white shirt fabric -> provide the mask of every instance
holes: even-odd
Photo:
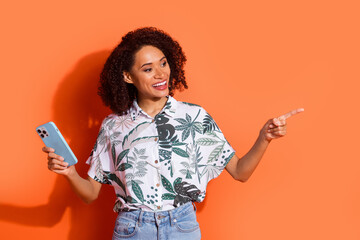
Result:
[[[177,101],[172,97],[168,95],[168,101],[162,110],[153,119],[140,108],[135,100],[126,115],[111,114],[103,120],[97,140],[87,163],[91,165],[87,174],[100,183],[111,184],[114,188],[117,197],[114,208],[115,212],[141,209],[145,211],[158,211],[171,210],[189,201],[195,201],[200,202],[204,200],[207,185],[210,180],[218,176],[235,153],[217,125],[210,115],[200,106],[193,104]]]

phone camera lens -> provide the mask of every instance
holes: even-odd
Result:
[[[41,130],[39,129],[36,131],[39,133],[41,133]]]
[[[42,132],[43,134],[47,134],[47,133],[44,129]]]
[[[44,138],[44,134],[40,134],[41,137]]]

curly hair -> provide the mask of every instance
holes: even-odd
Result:
[[[169,82],[169,95],[173,96],[175,90],[181,90],[188,88],[185,78],[184,66],[186,61],[186,57],[179,43],[171,38],[167,33],[154,27],[146,27],[131,31],[122,37],[120,44],[114,49],[108,58],[100,75],[100,85],[98,89],[98,93],[107,107],[108,105],[114,113],[121,115],[125,114],[132,104],[137,95],[137,90],[133,84],[126,83],[124,80],[123,73],[125,71],[129,72],[133,65],[135,60],[135,55],[143,46],[150,45],[160,49],[166,57],[171,70]]]

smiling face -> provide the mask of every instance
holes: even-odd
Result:
[[[138,96],[139,100],[144,100],[146,99],[155,100],[155,101],[167,96],[169,93],[169,88],[168,88],[170,73],[170,68],[166,58],[162,51],[153,46],[147,45],[141,48],[135,55],[134,59],[134,63],[132,67],[129,72],[123,72],[125,82],[132,84],[135,86],[138,92]]]

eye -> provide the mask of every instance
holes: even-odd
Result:
[[[151,72],[152,69],[151,68],[148,68],[144,69],[144,72]]]
[[[165,67],[167,65],[167,61],[165,61],[160,65],[163,67]]]

